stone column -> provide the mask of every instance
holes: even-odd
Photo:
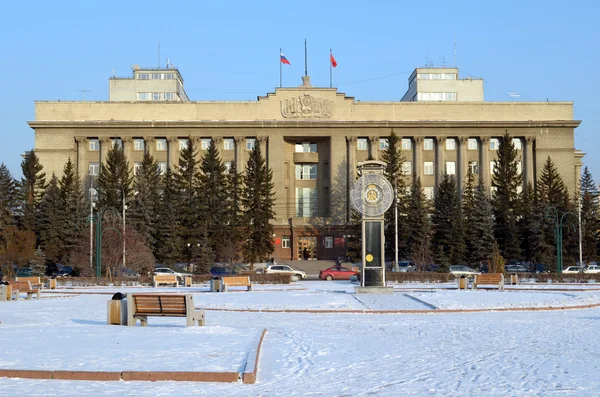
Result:
[[[466,183],[466,179],[468,168],[467,150],[468,142],[468,137],[462,136],[458,138],[459,148],[458,156],[458,183],[459,193],[462,194]]]
[[[486,188],[486,190],[489,194],[489,189],[491,185],[490,183],[491,179],[490,169],[489,152],[489,147],[490,137],[480,137],[479,143],[480,151],[480,174]]]
[[[423,174],[422,176],[423,168],[423,160],[422,155],[423,149],[423,145],[424,137],[414,137],[413,164],[413,183],[416,182],[417,178],[421,178],[421,184],[423,181]]]
[[[176,137],[167,137],[168,145],[168,160],[169,166],[172,172],[176,172],[179,162],[179,139]]]
[[[134,166],[131,153],[132,153],[133,139],[130,137],[124,137],[122,139],[124,155],[129,164],[130,169],[129,170],[133,169]]]
[[[236,171],[239,173],[243,172],[245,168],[244,159],[245,161],[244,151],[245,153],[245,137],[234,137],[235,145],[235,163]]]
[[[223,137],[221,136],[213,136],[211,137],[212,145],[213,145],[218,149],[219,153],[222,153],[224,149],[222,143],[223,145]]]
[[[445,147],[446,137],[436,137],[437,146],[436,147],[436,189],[443,179],[445,171]]]
[[[268,169],[269,164],[268,141],[268,136],[258,136],[255,144],[260,145],[261,152],[265,160]]]
[[[534,178],[533,153],[533,146],[535,139],[534,137],[525,137],[525,150],[523,162],[524,174],[524,189],[528,188],[527,187],[528,183],[532,183],[532,186],[535,182]]]
[[[379,160],[379,139],[381,139],[377,136],[371,136],[367,139],[369,139],[370,151],[371,157],[372,155],[373,160]]]
[[[357,136],[346,136],[348,158],[347,156],[348,170],[348,179],[346,195],[346,200],[348,204],[347,208],[346,217],[346,222],[350,222],[351,209],[351,205],[350,192],[352,188],[357,177],[356,168],[356,150]]]
[[[88,167],[86,165],[86,155],[87,151],[88,139],[84,137],[74,137],[77,145],[77,158],[76,162],[77,170],[76,172],[80,179],[85,182],[85,179],[89,171]]]
[[[155,156],[156,146],[156,141],[155,137],[147,137],[149,138],[144,138],[145,144],[145,151],[156,160]]]
[[[99,138],[100,144],[100,165],[105,164],[108,151],[111,149],[111,140],[107,137],[101,137],[103,138]]]

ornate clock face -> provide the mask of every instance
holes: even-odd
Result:
[[[382,196],[382,192],[380,187],[372,183],[366,187],[364,194],[365,203],[368,205],[377,205],[381,200]]]
[[[365,174],[356,181],[351,192],[351,202],[355,209],[367,217],[379,217],[389,209],[393,200],[393,190],[391,185],[386,178],[379,174]]]

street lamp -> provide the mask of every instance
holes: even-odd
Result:
[[[123,233],[123,240],[122,261],[122,265],[124,269],[126,266],[126,237],[125,239],[126,233],[125,235],[126,227],[126,214],[125,210],[127,209],[127,203],[136,196],[139,192],[137,191],[134,192],[132,197],[130,197],[127,201],[125,198],[124,186],[121,186],[122,192],[122,219],[123,225],[122,229]]]
[[[563,268],[562,245],[563,229],[565,217],[568,215],[572,215],[573,217],[577,217],[574,213],[570,212],[565,212],[560,216],[557,209],[553,206],[549,206],[546,210],[546,217],[555,220],[556,251],[557,261],[557,272],[562,273]],[[551,209],[554,212],[553,217],[550,213]]]

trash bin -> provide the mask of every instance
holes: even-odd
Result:
[[[510,283],[511,285],[515,285],[518,284],[518,275],[516,274],[511,274],[510,277]]]
[[[57,282],[56,278],[52,278],[48,279],[48,285],[49,289],[56,289],[57,287]]]
[[[218,277],[213,277],[210,281],[210,291],[213,292],[220,292],[221,282],[220,278]]]
[[[458,288],[459,290],[464,289],[464,290],[468,289],[468,279],[465,275],[461,276],[457,279],[458,281]]]
[[[124,299],[124,295],[119,292],[113,295],[112,299],[107,302],[107,323],[110,325],[123,325],[126,320],[126,299]],[[125,321],[122,319],[125,318]]]
[[[11,299],[10,295],[8,292],[8,287],[9,289],[10,285],[0,285],[0,300],[5,301],[7,301]]]
[[[191,287],[192,285],[192,277],[190,276],[186,276],[184,279],[184,286],[187,287]]]

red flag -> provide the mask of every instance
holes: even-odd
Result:
[[[330,53],[330,61],[332,65],[334,68],[337,67],[337,63],[331,52]]]

